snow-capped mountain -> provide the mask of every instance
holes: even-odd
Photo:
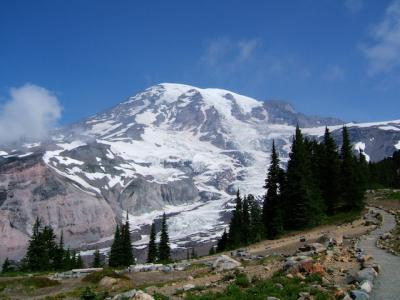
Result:
[[[261,195],[272,142],[274,138],[284,163],[287,158],[296,123],[300,125],[305,133],[317,137],[322,136],[326,124],[332,129],[340,142],[340,130],[344,122],[333,118],[310,117],[295,111],[290,104],[280,101],[260,101],[222,89],[202,89],[186,85],[165,83],[153,86],[110,109],[58,131],[51,140],[21,145],[18,151],[9,146],[0,146],[0,256],[19,257],[23,251],[34,219],[39,215],[59,232],[63,229],[65,239],[71,247],[92,248],[96,245],[106,246],[111,239],[115,223],[122,220],[127,212],[134,231],[136,248],[146,246],[148,225],[165,211],[169,216],[169,231],[174,247],[181,247],[188,243],[199,243],[215,239],[223,230],[233,193],[239,188],[243,194],[251,193]],[[363,124],[348,123],[355,149],[363,149],[370,159],[381,159],[400,147],[400,120],[387,122]]]

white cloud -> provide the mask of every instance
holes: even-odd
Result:
[[[363,0],[345,0],[345,6],[347,10],[353,14],[355,14],[359,12],[363,9],[364,5]]]
[[[294,56],[286,52],[278,51],[271,46],[267,48],[259,39],[239,39],[235,40],[228,37],[221,37],[216,39],[210,40],[206,43],[203,54],[200,59],[200,67],[218,85],[233,86],[240,88],[244,86],[248,89],[250,84],[253,90],[266,85],[266,80],[273,79],[279,80],[283,79],[304,80],[311,76],[310,70],[300,61]]]
[[[57,121],[61,116],[61,107],[56,96],[53,93],[42,87],[30,84],[27,84],[19,88],[12,88],[10,92],[10,98],[0,110],[0,143],[4,143],[13,142],[21,140],[32,140],[45,138],[49,131],[55,126]]]
[[[225,37],[219,38],[209,41],[205,53],[202,58],[203,62],[212,67],[217,67],[222,64],[229,64],[231,69],[232,68],[238,67],[242,64],[251,59],[258,44],[258,41],[254,39],[235,41]]]
[[[333,81],[331,82],[343,80],[345,76],[345,72],[342,67],[341,67],[337,65],[330,65],[332,66],[328,66],[328,67],[323,74],[323,78],[328,81]]]
[[[373,42],[368,45],[363,45],[362,49],[368,61],[368,74],[371,76],[392,71],[400,66],[400,0],[396,0],[387,8],[383,20],[371,30],[370,34]]]

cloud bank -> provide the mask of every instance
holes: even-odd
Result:
[[[57,98],[53,93],[42,87],[30,83],[18,88],[12,88],[10,91],[10,99],[0,109],[0,143],[7,143],[16,142],[21,140],[25,141],[42,139],[46,137],[51,129],[56,125],[61,115],[62,108]]]
[[[373,42],[368,45],[364,45],[362,49],[368,61],[368,75],[373,76],[392,71],[400,66],[400,0],[395,0],[386,10],[385,15],[382,21],[374,27],[370,33]]]

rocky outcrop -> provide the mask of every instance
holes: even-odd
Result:
[[[24,254],[31,231],[31,227],[37,217],[41,218],[44,224],[48,224],[52,226],[58,236],[63,230],[66,246],[77,248],[105,237],[111,236],[115,226],[115,214],[108,203],[102,198],[88,193],[47,167],[41,159],[41,155],[37,155],[23,160],[8,160],[0,162],[1,184],[6,192],[0,207],[0,249],[1,257],[19,258]]]

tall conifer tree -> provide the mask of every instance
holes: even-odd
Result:
[[[153,222],[151,226],[150,233],[150,238],[148,246],[148,252],[147,263],[154,263],[157,261],[158,255],[158,251],[156,241],[156,234],[155,223]]]
[[[263,204],[263,219],[265,227],[266,236],[270,239],[276,238],[279,234],[283,232],[283,218],[281,198],[282,177],[283,171],[280,167],[280,163],[278,154],[275,147],[275,143],[273,140],[270,165],[264,188],[267,189]]]
[[[171,251],[169,243],[168,227],[167,222],[166,214],[164,213],[163,215],[162,222],[160,238],[159,247],[158,246],[159,261],[163,263],[167,263],[171,261]]]
[[[310,155],[302,134],[300,128],[297,126],[290,153],[284,190],[285,219],[288,229],[298,229],[313,226],[319,223],[322,217],[322,199],[320,195],[318,187],[315,186],[315,182],[312,177],[310,159]]]

